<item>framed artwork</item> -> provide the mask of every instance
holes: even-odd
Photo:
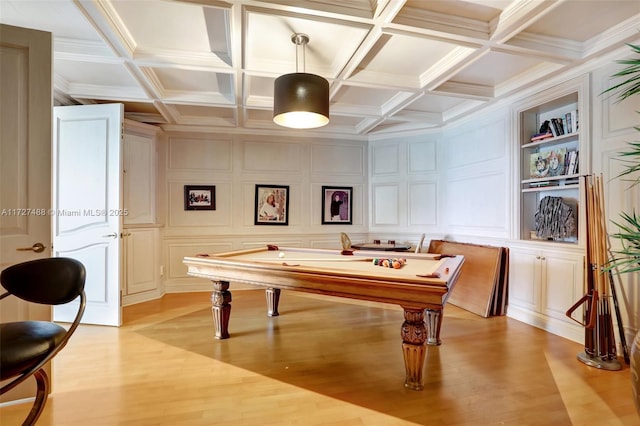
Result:
[[[540,178],[558,176],[566,174],[565,168],[566,148],[559,148],[561,149],[531,154],[530,159],[530,178]]]
[[[215,203],[215,186],[205,185],[184,185],[184,210],[216,210]]]
[[[345,187],[323,186],[322,189],[322,224],[352,224],[352,213],[353,199],[352,195],[353,189],[352,187]]]
[[[275,185],[264,185],[256,184],[255,195],[255,208],[254,225],[288,225],[289,186]]]

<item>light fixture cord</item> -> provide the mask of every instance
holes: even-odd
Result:
[[[296,47],[296,72],[300,72],[299,65],[299,50],[301,50],[302,54],[302,72],[305,72],[306,67],[305,44],[297,44]]]

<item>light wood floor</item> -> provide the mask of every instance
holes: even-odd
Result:
[[[400,339],[401,311],[398,307],[369,303],[362,303],[282,291],[279,317],[266,318],[264,292],[260,290],[234,291],[230,327],[231,338],[223,341],[213,340],[209,293],[173,294],[158,300],[125,308],[125,323],[121,328],[82,326],[54,363],[54,391],[38,424],[62,426],[115,425],[345,425],[573,425],[640,425],[631,397],[629,369],[613,372],[587,367],[575,359],[582,346],[505,317],[484,319],[450,305],[446,307],[442,332],[443,346],[429,348],[425,368],[425,390],[420,392],[403,389],[404,370]],[[0,408],[1,426],[19,425],[29,407],[27,403]]]

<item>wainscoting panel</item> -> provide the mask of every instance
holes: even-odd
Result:
[[[399,174],[400,170],[399,165],[400,147],[397,145],[377,145],[371,150],[372,158],[372,176],[395,174]]]
[[[191,171],[195,170],[208,171],[230,171],[232,168],[232,140],[230,136],[212,135],[210,137],[196,138],[184,138],[173,136],[168,138],[168,168],[172,171]]]
[[[258,141],[248,140],[243,142],[242,161],[244,171],[249,172],[262,172],[266,171],[289,172],[297,172],[301,171],[302,163],[302,156],[303,148],[301,144],[270,141]]]
[[[504,171],[483,175],[476,175],[450,181],[445,184],[446,199],[446,221],[450,227],[454,226],[461,232],[467,228],[472,235],[477,233],[470,231],[484,228],[488,230],[503,230],[505,235],[497,235],[503,238],[508,231],[509,211],[506,199],[508,177]]]
[[[365,171],[366,147],[363,145],[351,146],[329,145],[321,144],[313,144],[311,147],[311,173],[316,174],[320,174],[324,177],[349,176],[354,176],[364,177]]]
[[[449,169],[481,164],[494,160],[504,159],[506,152],[506,148],[505,139],[508,134],[507,118],[494,118],[480,127],[474,127],[468,130],[457,133],[452,133],[448,135],[447,142],[443,144],[444,148],[445,161]]]
[[[409,211],[408,226],[419,226],[424,225],[435,226],[437,223],[437,184],[434,182],[419,182],[409,184]]]
[[[429,172],[437,172],[437,146],[436,139],[432,141],[422,142],[416,142],[408,144],[408,174],[424,173]]]
[[[399,225],[399,208],[400,204],[399,199],[399,185],[375,185],[373,188],[373,213],[372,224],[373,226],[382,225]]]

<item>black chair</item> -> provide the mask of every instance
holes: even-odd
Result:
[[[0,282],[7,291],[0,296],[0,300],[12,295],[26,301],[40,304],[59,305],[71,302],[80,296],[80,302],[76,316],[68,329],[50,321],[41,321],[27,320],[0,324],[0,381],[12,379],[0,388],[0,395],[4,394],[33,375],[37,384],[36,398],[23,426],[35,424],[43,410],[47,400],[50,385],[48,376],[43,368],[66,344],[78,326],[85,309],[86,299],[84,289],[86,272],[82,263],[74,259],[58,257],[34,260],[10,266],[0,273]]]

